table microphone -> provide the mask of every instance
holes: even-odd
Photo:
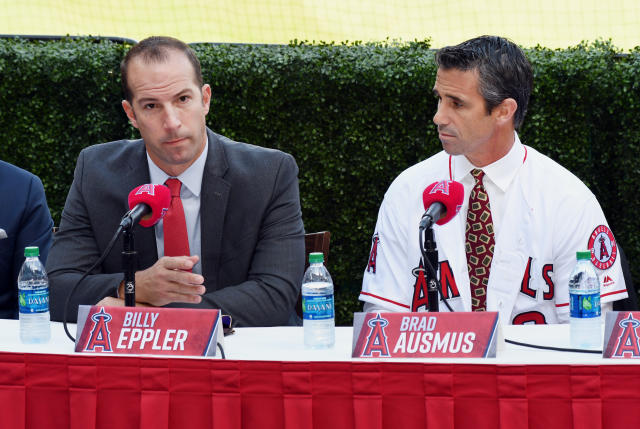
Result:
[[[120,225],[125,229],[133,227],[138,223],[144,227],[151,227],[161,220],[169,208],[171,200],[171,196],[169,188],[163,185],[153,184],[144,184],[135,188],[129,193],[128,200],[129,210],[122,219]]]
[[[66,299],[63,314],[63,325],[66,335],[75,343],[75,339],[70,333],[67,326],[67,317],[70,300],[77,288],[88,275],[106,259],[121,233],[124,233],[124,241],[125,253],[135,256],[133,249],[132,228],[138,223],[144,227],[154,226],[164,215],[170,206],[171,198],[170,190],[165,185],[145,184],[135,188],[129,193],[128,200],[129,210],[122,219],[116,232],[98,260],[87,270],[83,274],[72,288]],[[127,266],[125,270],[125,286],[127,278],[133,283],[135,280],[133,266],[134,257],[124,257],[124,261]],[[125,287],[125,303],[130,306],[135,303],[135,295]]]
[[[443,180],[431,184],[423,191],[423,203],[425,210],[419,225],[420,250],[422,254],[424,265],[427,270],[425,274],[427,285],[428,312],[439,312],[438,295],[442,298],[449,311],[453,310],[443,295],[441,285],[438,279],[436,268],[439,260],[434,232],[432,228],[433,224],[444,225],[454,217],[460,210],[464,196],[464,188],[461,183],[450,180]]]

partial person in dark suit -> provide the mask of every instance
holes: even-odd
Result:
[[[18,318],[18,305],[17,282],[18,275],[24,260],[24,248],[30,246],[39,246],[40,260],[45,263],[50,249],[53,223],[47,204],[43,185],[39,178],[31,173],[5,162],[0,161],[0,197],[3,207],[0,211],[0,318],[13,319]]]
[[[153,228],[136,227],[135,244],[139,257],[136,279],[136,301],[142,305],[211,308],[218,308],[231,315],[236,326],[262,326],[286,324],[294,310],[304,266],[304,230],[301,216],[296,163],[292,156],[279,151],[232,141],[209,130],[205,124],[211,96],[211,87],[203,82],[199,63],[193,51],[181,41],[165,37],[152,37],[139,42],[128,52],[121,66],[124,95],[123,107],[132,124],[140,131],[142,140],[124,140],[87,147],[79,155],[72,183],[47,265],[51,289],[51,314],[53,320],[62,320],[65,302],[74,284],[101,256],[128,207],[127,197],[130,190],[144,183],[163,183],[170,178],[178,178],[182,185],[180,191],[188,235],[188,254],[181,256],[165,256],[166,218]],[[68,320],[76,320],[78,304],[123,305],[122,238],[121,237],[106,260],[81,283],[70,301]]]

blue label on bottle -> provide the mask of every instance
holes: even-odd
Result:
[[[328,295],[312,296],[307,296],[303,295],[302,299],[303,317],[306,320],[326,320],[334,318],[334,304],[333,295],[327,294]]]
[[[44,313],[49,311],[49,287],[32,290],[19,290],[19,312],[25,314]]]
[[[574,318],[588,318],[599,317],[601,314],[600,295],[599,291],[594,293],[586,294],[570,294],[570,316]]]

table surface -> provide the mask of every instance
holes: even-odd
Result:
[[[303,343],[303,327],[270,327],[268,328],[236,328],[235,333],[224,338],[224,348],[227,359],[240,360],[291,361],[398,361],[414,362],[504,364],[508,365],[537,364],[580,364],[597,365],[620,364],[620,359],[603,359],[599,354],[554,351],[537,349],[505,343],[501,338],[498,343],[497,357],[484,359],[464,358],[455,359],[447,358],[382,359],[355,359],[351,357],[353,328],[349,327],[336,327],[336,345],[331,348],[318,350],[306,348]],[[0,351],[5,352],[65,354],[75,354],[74,345],[64,332],[62,323],[52,322],[52,339],[46,344],[22,344],[19,338],[19,320],[0,319]],[[538,345],[565,348],[569,347],[569,325],[530,325],[528,326],[505,326],[501,328],[503,338]],[[76,326],[70,323],[69,330],[76,337]],[[640,363],[632,359],[624,359],[625,364]],[[85,356],[94,355],[85,352]]]

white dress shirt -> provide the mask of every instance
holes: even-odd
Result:
[[[207,140],[203,151],[193,164],[186,169],[183,173],[176,177],[182,184],[180,194],[184,210],[190,250],[190,254],[201,256],[201,238],[200,205],[200,195],[201,191],[203,174],[208,151],[208,140]],[[167,179],[174,177],[167,174],[154,163],[147,153],[147,157],[151,182],[155,184],[164,184]],[[158,258],[164,257],[164,241],[163,222],[162,220],[155,225],[155,233]],[[191,270],[195,273],[202,274],[201,260]]]
[[[523,164],[526,156],[526,149],[519,139],[516,132],[514,138],[514,143],[510,150],[505,156],[494,162],[481,168],[484,172],[483,183],[488,195],[496,240],[500,233],[500,227],[505,214],[505,199],[506,193],[517,172]],[[468,207],[468,201],[470,193],[475,184],[475,180],[471,174],[471,170],[478,168],[471,163],[465,156],[452,157],[452,179],[458,181],[464,185],[465,193],[463,207],[465,211],[459,214],[466,218]],[[465,224],[463,221],[462,225],[464,228]]]

